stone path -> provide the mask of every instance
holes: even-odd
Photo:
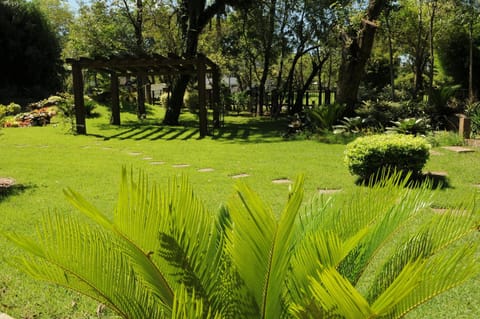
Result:
[[[458,153],[463,153],[476,152],[473,149],[459,146],[450,146],[446,147],[441,147],[444,149]]]

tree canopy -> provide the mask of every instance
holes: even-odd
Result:
[[[4,99],[21,96],[30,97],[41,97],[60,89],[62,81],[62,70],[60,57],[61,47],[54,29],[48,20],[34,3],[23,1],[9,1],[1,0],[0,5],[0,58],[0,97]]]

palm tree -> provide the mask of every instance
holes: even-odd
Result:
[[[434,213],[430,207],[431,191],[425,186],[407,189],[397,176],[371,187],[360,187],[355,195],[326,199],[319,197],[303,205],[303,177],[299,177],[292,188],[283,212],[277,216],[247,185],[239,183],[231,201],[216,214],[208,212],[194,194],[186,179],[172,180],[166,187],[150,186],[145,175],[141,173],[137,179],[124,170],[117,207],[111,220],[74,191],[66,190],[67,199],[84,214],[74,218],[57,213],[46,217],[34,238],[9,234],[8,238],[27,252],[24,256],[19,256],[15,264],[34,277],[76,290],[101,302],[124,318],[375,318],[399,318],[418,305],[478,274],[480,270],[476,246],[469,240],[478,235],[478,210],[468,206],[442,213]]]

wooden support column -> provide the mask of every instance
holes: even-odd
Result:
[[[202,59],[198,59],[197,66],[198,89],[199,99],[199,125],[200,137],[204,137],[208,135],[208,121],[206,103],[206,67],[204,62]]]
[[[75,113],[76,119],[76,133],[84,135],[86,134],[86,116],[83,93],[84,89],[83,76],[82,71],[82,67],[77,63],[73,63],[72,66],[73,88],[74,98]]]
[[[119,92],[119,83],[118,76],[115,72],[111,72],[110,74],[111,88],[111,109],[112,113],[111,115],[110,124],[115,125],[119,125],[121,124],[120,113]]]
[[[141,70],[137,72],[137,118],[142,119],[146,118],[145,97],[145,91],[144,84],[146,76],[145,71]]]
[[[222,122],[220,116],[221,116],[220,103],[221,105],[220,98],[220,73],[218,67],[214,67],[213,69],[212,76],[212,80],[213,102],[213,122],[214,128],[220,128]]]

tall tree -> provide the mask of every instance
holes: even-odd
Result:
[[[212,2],[208,2],[205,0],[192,1],[186,0],[178,1],[178,7],[176,8],[182,39],[182,47],[181,54],[186,58],[191,58],[197,56],[199,36],[210,20],[216,15],[225,11],[226,6],[231,6],[236,7],[249,5],[252,0],[216,0]],[[177,125],[180,114],[180,110],[183,102],[183,97],[190,79],[190,75],[184,74],[177,77],[173,83],[172,94],[168,104],[164,120],[164,124]]]
[[[62,67],[60,58],[61,50],[57,35],[45,16],[35,4],[22,0],[17,1],[0,1],[0,58],[0,94],[2,98],[24,97],[37,98],[47,96],[60,88],[62,83]]]
[[[370,56],[372,49],[376,32],[378,25],[376,21],[380,16],[384,7],[388,4],[390,0],[369,0],[360,23],[356,26],[352,26],[348,31],[342,33],[342,38],[343,42],[341,62],[338,75],[337,92],[336,101],[347,105],[346,113],[350,114],[354,113],[354,109],[357,102],[358,90],[364,72],[365,66]]]

